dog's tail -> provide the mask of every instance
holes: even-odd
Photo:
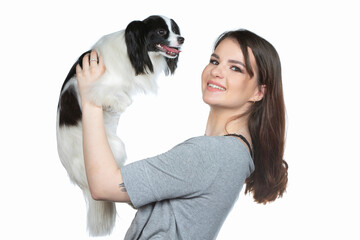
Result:
[[[87,209],[88,207],[87,216],[87,228],[90,236],[102,236],[111,234],[112,231],[115,224],[116,218],[116,208],[115,203],[111,202],[101,201],[97,201],[93,199],[89,190],[88,189],[83,191],[84,192],[84,196],[87,202]]]

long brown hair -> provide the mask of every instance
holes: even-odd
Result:
[[[243,114],[248,116],[248,126],[253,144],[255,171],[246,180],[245,194],[251,192],[256,202],[265,204],[274,200],[282,196],[286,188],[288,180],[288,164],[283,159],[285,140],[285,107],[283,95],[280,59],[275,49],[269,42],[257,35],[247,30],[241,29],[233,31],[225,32],[219,37],[215,44],[215,49],[222,40],[229,38],[237,40],[243,53],[247,72],[253,77],[254,73],[250,63],[249,56],[248,47],[252,49],[258,69],[257,76],[258,85],[266,85],[266,90],[263,99],[253,104],[247,113]]]

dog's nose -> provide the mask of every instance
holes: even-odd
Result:
[[[182,37],[178,37],[177,40],[179,44],[183,44],[184,42],[184,38]]]

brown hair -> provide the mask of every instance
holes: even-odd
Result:
[[[246,70],[252,78],[254,74],[249,58],[248,46],[252,50],[258,67],[257,78],[258,84],[267,86],[263,99],[253,104],[251,108],[244,115],[248,115],[248,125],[253,145],[255,170],[246,180],[245,194],[251,192],[256,202],[265,204],[274,200],[282,196],[286,188],[288,180],[288,165],[283,159],[285,140],[285,107],[283,95],[280,59],[275,49],[269,42],[257,35],[247,30],[239,29],[240,30],[225,32],[219,37],[215,44],[215,49],[222,40],[229,38],[236,40],[239,44],[245,59]]]

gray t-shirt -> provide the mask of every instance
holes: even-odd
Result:
[[[179,239],[186,240],[208,240],[215,239],[226,217],[236,201],[246,178],[254,171],[254,165],[248,150],[238,138],[226,136],[218,136],[212,137],[202,136],[189,139],[163,154],[126,165],[121,170],[125,186],[128,192],[131,202],[138,210],[125,238],[127,240],[139,239],[143,240],[158,239],[175,240]]]

